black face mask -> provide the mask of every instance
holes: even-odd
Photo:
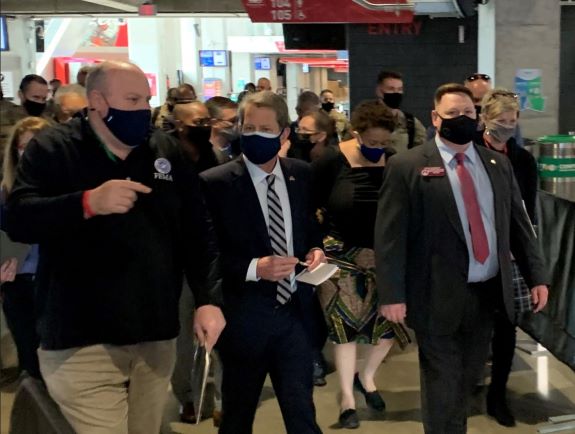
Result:
[[[329,113],[329,112],[333,110],[335,105],[333,102],[323,102],[321,106],[324,111]]]
[[[402,100],[403,95],[404,94],[395,92],[396,93],[384,93],[382,98],[381,98],[385,105],[392,109],[397,109],[400,107]]]
[[[444,118],[438,115],[443,120],[439,132],[439,136],[453,143],[460,145],[464,145],[473,140],[473,138],[477,131],[477,120],[464,115],[453,118]]]
[[[304,147],[311,147],[315,144],[311,142],[311,138],[312,134],[304,133],[297,133],[297,138],[296,143],[301,146]]]
[[[211,126],[186,126],[187,130],[186,135],[188,140],[194,145],[199,146],[209,143],[209,141],[211,134]]]
[[[44,111],[46,107],[46,103],[40,103],[30,100],[26,100],[23,102],[23,106],[26,112],[31,116],[41,116]]]
[[[311,142],[311,138],[312,134],[298,133],[296,139],[292,145],[292,157],[300,159],[304,161],[311,162],[311,150],[315,144]]]

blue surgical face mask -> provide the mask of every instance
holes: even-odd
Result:
[[[257,131],[252,133],[243,133],[240,138],[240,145],[243,153],[248,159],[251,162],[258,165],[266,163],[274,158],[278,153],[281,147],[281,142],[280,140],[283,130],[277,135],[270,133],[266,133]]]
[[[115,137],[124,144],[131,147],[136,147],[144,143],[150,133],[151,127],[151,110],[147,109],[130,111],[117,109],[112,107],[109,107],[107,116],[104,119],[105,124]]]
[[[376,148],[368,147],[363,144],[360,145],[360,150],[363,156],[368,160],[374,163],[378,163],[385,152],[385,148]]]

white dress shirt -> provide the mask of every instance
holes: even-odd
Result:
[[[275,166],[271,174],[275,174],[275,179],[274,188],[280,200],[283,216],[287,248],[289,256],[293,256],[293,235],[291,210],[287,188],[283,172],[278,158]],[[269,228],[269,215],[267,197],[268,186],[267,179],[268,173],[264,171],[258,166],[249,161],[243,154],[242,156],[255,188],[266,224]],[[259,281],[256,271],[258,258],[254,258],[250,263],[246,276],[246,281]],[[295,286],[295,272],[290,275],[291,287]]]
[[[489,246],[489,256],[483,264],[476,260],[473,251],[470,229],[459,177],[456,172],[457,164],[455,157],[456,152],[450,148],[436,135],[436,144],[442,157],[455,199],[469,254],[468,282],[483,282],[496,276],[499,270],[495,217],[493,189],[489,177],[481,159],[473,145],[469,146],[465,152],[464,166],[468,171],[473,181]]]

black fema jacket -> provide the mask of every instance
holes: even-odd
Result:
[[[184,157],[178,144],[164,132],[154,131],[146,142],[133,150],[125,160],[116,159],[98,139],[86,119],[75,119],[70,122],[41,132],[29,144],[19,167],[14,188],[7,202],[7,226],[9,234],[16,241],[40,244],[40,258],[37,279],[39,328],[42,348],[54,350],[96,344],[124,345],[175,338],[179,333],[178,308],[184,270],[194,292],[196,305],[221,304],[221,296],[218,251],[213,228],[199,190],[198,176]],[[153,188],[150,194],[139,194],[135,205],[128,213],[84,218],[82,193],[113,179],[131,179]]]

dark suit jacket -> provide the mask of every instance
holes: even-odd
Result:
[[[248,294],[275,297],[278,283],[261,280],[257,282],[245,282],[248,266],[253,258],[265,257],[273,254],[267,228],[255,188],[242,157],[202,173],[200,177],[207,205],[211,213],[221,249],[224,301],[224,311],[229,312],[240,298]],[[280,163],[286,181],[292,217],[294,255],[303,260],[311,248],[323,246],[312,203],[311,172],[308,164],[297,160],[280,158]],[[294,298],[301,301],[302,292],[311,293],[311,286],[298,283],[298,289]],[[302,270],[300,266],[296,271]]]
[[[536,202],[538,186],[539,183],[537,162],[531,153],[524,148],[519,146],[513,137],[507,141],[507,156],[510,162],[528,214],[532,222],[536,224]],[[483,134],[484,130],[477,132],[475,140],[476,144],[487,147],[483,138]]]
[[[417,331],[439,335],[453,333],[460,325],[466,300],[469,257],[462,226],[448,176],[436,177],[423,177],[420,170],[426,167],[445,167],[434,139],[427,144],[391,158],[385,172],[383,185],[381,190],[375,232],[375,243],[379,304],[407,303],[407,324]],[[514,309],[511,270],[510,251],[514,255],[529,287],[547,283],[542,258],[521,201],[521,197],[510,163],[506,157],[485,148],[475,146],[491,181],[494,196],[495,218],[503,299],[508,315],[512,320]]]

